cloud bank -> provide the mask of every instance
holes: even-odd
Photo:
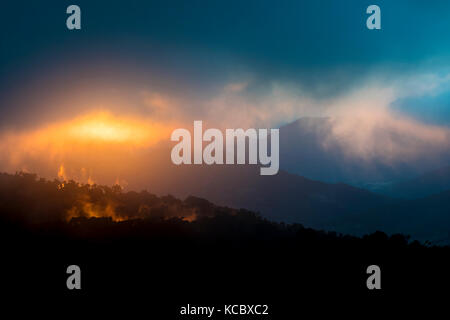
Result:
[[[349,90],[333,96],[319,97],[297,83],[273,82],[261,86],[251,78],[228,83],[212,93],[187,94],[141,87],[134,89],[130,86],[118,87],[113,98],[109,95],[102,101],[101,94],[89,110],[89,94],[84,98],[67,96],[63,101],[74,101],[83,107],[75,118],[77,105],[65,105],[70,112],[67,116],[61,115],[55,119],[36,120],[32,128],[26,127],[4,128],[0,135],[0,146],[3,152],[0,158],[0,166],[3,171],[13,172],[23,170],[41,173],[45,176],[55,177],[63,165],[67,177],[89,181],[95,181],[106,175],[104,166],[114,172],[114,180],[120,179],[120,173],[126,165],[125,158],[134,158],[136,163],[136,155],[146,151],[161,143],[169,143],[170,132],[179,127],[192,129],[193,120],[202,120],[206,127],[221,128],[277,128],[303,117],[327,117],[332,128],[320,145],[325,150],[337,145],[345,152],[347,157],[370,163],[374,159],[389,164],[418,159],[425,154],[434,154],[438,156],[450,148],[450,132],[449,127],[422,122],[392,107],[395,102],[403,98],[437,94],[446,91],[450,84],[450,75],[417,74],[387,80],[381,76],[374,76]],[[104,173],[95,177],[100,167]]]

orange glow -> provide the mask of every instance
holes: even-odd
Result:
[[[142,145],[149,144],[158,139],[161,127],[133,119],[122,118],[114,117],[108,113],[102,112],[91,114],[63,125],[56,128],[66,133],[67,137],[73,139],[80,141],[91,141],[112,142],[121,143],[125,142],[137,145]]]
[[[165,134],[166,128],[160,124],[154,123],[150,121],[139,120],[135,118],[114,116],[107,112],[94,112],[73,120],[51,125],[27,134],[21,138],[26,139],[33,145],[38,146],[43,144],[80,143],[88,142],[101,143],[125,143],[135,146],[148,146],[160,140]]]
[[[128,173],[136,168],[136,162],[142,161],[141,155],[161,141],[169,138],[174,125],[158,122],[149,118],[124,115],[116,115],[103,111],[95,111],[70,120],[51,123],[31,130],[3,132],[0,137],[0,162],[4,171],[14,172],[25,168],[42,176],[51,178],[56,177],[63,182],[72,179],[81,183],[93,185],[94,183],[107,184],[115,183],[123,187],[128,185],[127,180],[123,179]]]
[[[196,220],[197,218],[197,214],[195,213],[193,213],[184,217],[182,217],[183,220],[188,222],[192,222]]]
[[[58,178],[64,181],[67,180],[66,173],[65,175],[65,170],[63,164],[61,164],[58,171]]]
[[[121,217],[116,214],[115,207],[114,203],[109,203],[104,206],[99,205],[93,203],[88,200],[79,200],[76,206],[72,207],[66,214],[66,220],[69,221],[73,218],[79,217],[94,218],[110,218],[114,221],[123,221],[128,219],[128,217]]]

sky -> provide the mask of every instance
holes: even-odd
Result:
[[[40,159],[42,153],[57,155],[62,148],[60,139],[55,139],[55,131],[68,134],[65,128],[79,125],[80,119],[105,119],[124,132],[133,126],[146,130],[149,125],[157,133],[150,139],[153,144],[156,136],[165,139],[167,128],[192,125],[192,120],[204,120],[212,127],[279,127],[303,117],[331,117],[336,120],[332,133],[346,148],[349,155],[364,158],[387,156],[386,162],[395,157],[413,157],[425,145],[436,144],[446,148],[449,144],[450,105],[450,2],[433,0],[433,5],[423,1],[176,1],[129,1],[42,1],[30,3],[21,1],[4,4],[0,13],[0,143],[5,151],[0,160],[2,170],[26,169],[31,149],[35,159]],[[82,29],[70,31],[66,28],[66,9],[72,3],[81,7]],[[365,8],[376,3],[381,9],[381,30],[367,30]],[[380,135],[380,131],[407,137],[408,143],[393,141],[389,135]],[[142,147],[142,138],[136,138],[131,144]],[[131,119],[125,126],[122,119]]]

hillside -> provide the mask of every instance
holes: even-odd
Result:
[[[145,192],[122,192],[119,187],[90,186],[69,182],[63,185],[57,181],[47,181],[30,174],[7,175],[0,176],[0,237],[3,259],[0,269],[5,276],[2,287],[9,295],[38,292],[40,297],[48,299],[62,292],[64,297],[70,294],[65,287],[67,265],[75,263],[83,270],[82,295],[90,301],[94,297],[112,301],[129,299],[142,306],[150,299],[159,299],[160,303],[152,309],[152,314],[165,313],[167,309],[192,301],[207,301],[213,292],[215,299],[243,299],[250,297],[264,303],[277,304],[278,308],[272,311],[276,318],[282,318],[296,307],[297,295],[292,295],[292,290],[301,290],[305,297],[313,301],[324,297],[365,299],[367,291],[365,284],[367,266],[375,263],[381,266],[383,271],[383,295],[395,297],[401,292],[429,291],[438,283],[447,283],[448,247],[433,247],[422,245],[399,234],[389,236],[382,232],[356,237],[306,228],[302,225],[271,222],[250,211],[217,206],[204,199],[190,197],[183,201],[170,196],[158,197]],[[36,277],[23,277],[31,271]],[[292,289],[286,291],[286,283]]]
[[[418,177],[411,179],[407,179],[387,186],[378,191],[384,194],[396,197],[411,199],[423,197],[442,192],[450,189],[450,165],[439,169],[430,171],[420,175]]]

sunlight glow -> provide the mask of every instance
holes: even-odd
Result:
[[[27,171],[38,172],[45,177],[56,177],[62,181],[73,179],[80,182],[92,185],[101,181],[105,183],[115,183],[125,186],[129,183],[122,178],[124,173],[135,169],[135,161],[141,161],[140,154],[144,153],[161,141],[169,137],[173,126],[144,117],[112,114],[106,111],[93,111],[78,117],[67,120],[58,121],[29,130],[4,132],[0,141],[0,148],[3,152],[0,156],[0,160],[3,164],[4,170],[11,172],[18,171]]]
[[[126,142],[140,145],[149,143],[156,139],[160,130],[154,126],[132,119],[118,118],[113,116],[108,113],[102,112],[91,114],[67,124],[67,132],[70,137],[79,140],[88,140],[108,142],[117,142],[119,143]]]

